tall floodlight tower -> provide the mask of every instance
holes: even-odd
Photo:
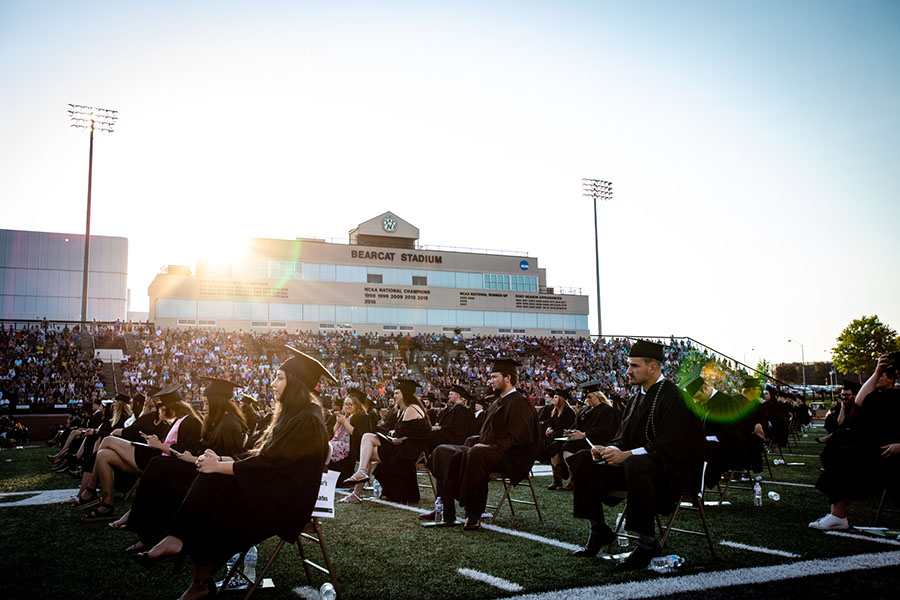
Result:
[[[610,181],[582,178],[582,184],[583,196],[593,198],[594,212],[595,246],[595,262],[596,274],[598,338],[602,335],[602,326],[599,271],[599,251],[598,232],[597,199],[607,201],[612,199],[612,184]]]

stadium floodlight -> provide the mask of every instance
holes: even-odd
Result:
[[[802,380],[804,388],[806,388],[805,359],[805,352],[804,345],[800,342],[796,340],[789,339],[788,342],[791,343],[796,343],[800,345],[801,349],[801,358]]]
[[[71,127],[79,129],[88,129],[90,133],[88,181],[87,202],[86,229],[85,237],[81,321],[83,331],[86,321],[88,290],[88,278],[90,243],[91,200],[93,145],[95,130],[109,133],[113,132],[118,116],[118,111],[107,109],[75,104],[68,104],[68,112],[71,122]]]
[[[599,262],[598,224],[597,211],[597,199],[607,201],[612,200],[612,184],[610,181],[582,178],[582,195],[593,199],[594,211],[595,247],[595,261],[596,275],[597,297],[597,306],[598,340],[602,335],[602,326],[600,292]]]

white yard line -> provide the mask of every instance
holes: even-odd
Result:
[[[568,600],[611,599],[628,600],[642,598],[667,597],[678,593],[704,591],[710,589],[794,579],[804,577],[896,566],[900,561],[900,551],[894,551],[797,562],[784,565],[733,569],[725,571],[716,571],[684,576],[664,577],[648,580],[547,592],[509,597],[519,600],[557,600],[562,596]]]
[[[490,575],[476,570],[465,568],[460,568],[456,571],[462,576],[482,582],[505,591],[514,592],[522,591],[523,587],[520,585],[501,578]]]
[[[789,558],[800,558],[799,554],[792,553],[784,551],[755,546],[723,540],[718,543],[725,546],[738,549]]]
[[[851,533],[831,530],[825,532],[826,534],[843,537],[862,540],[884,544],[891,545],[900,546],[900,541],[890,539]]]
[[[794,483],[788,482],[772,481],[762,480],[761,483],[775,485],[779,485],[796,487],[811,488],[815,488],[815,485],[811,484]]]
[[[49,490],[24,492],[0,493],[0,497],[37,494],[33,497],[25,498],[25,499],[13,502],[4,502],[0,503],[0,508],[10,507],[25,506],[42,505],[58,503],[77,493],[78,489]]]

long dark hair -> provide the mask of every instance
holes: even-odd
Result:
[[[403,402],[407,408],[414,405],[418,406],[421,410],[427,422],[431,425],[430,419],[428,413],[420,399],[414,394],[407,395],[402,388],[400,391]],[[405,414],[405,407],[404,412]]]
[[[215,428],[221,421],[225,414],[230,414],[240,422],[242,432],[247,433],[247,424],[244,415],[231,399],[217,395],[207,395],[208,411],[206,417],[203,422],[201,434],[202,439],[208,441]]]
[[[277,448],[289,437],[298,424],[308,413],[308,409],[314,402],[314,394],[300,379],[289,373],[282,371],[286,380],[285,389],[275,403],[275,410],[270,424],[261,436],[251,452],[254,455]],[[321,412],[319,408],[319,416],[321,421]],[[324,420],[322,426],[324,436]]]

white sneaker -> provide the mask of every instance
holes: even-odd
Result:
[[[809,523],[809,527],[812,528],[822,530],[845,530],[849,529],[849,524],[847,518],[839,518],[830,513],[825,516],[813,522]]]

